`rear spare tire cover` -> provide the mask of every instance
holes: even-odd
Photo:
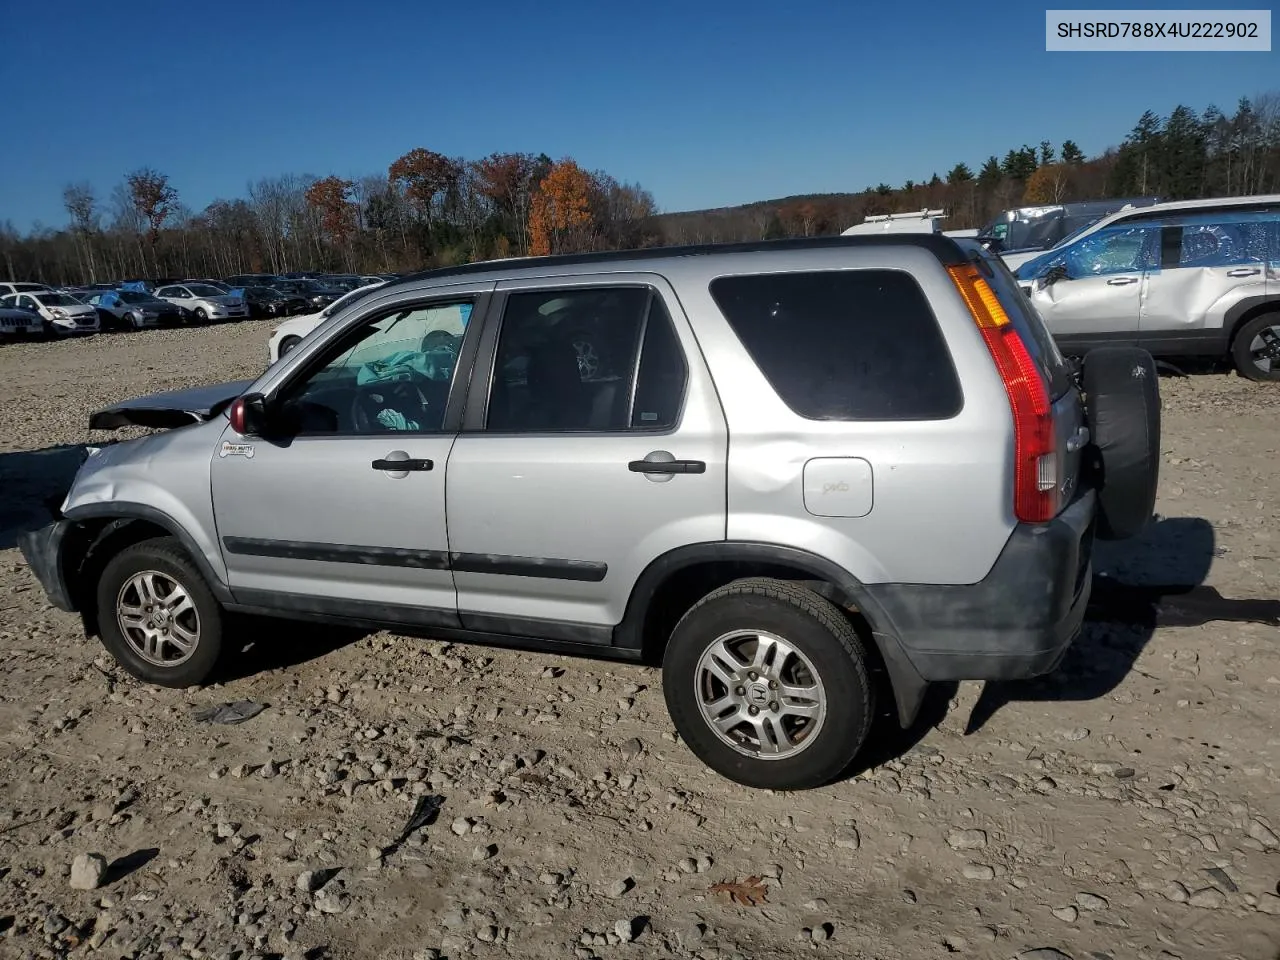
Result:
[[[1139,348],[1109,347],[1090,350],[1083,360],[1082,384],[1088,410],[1088,424],[1092,441],[1089,449],[1099,488],[1098,537],[1107,540],[1125,539],[1139,534],[1153,515],[1157,490],[1160,453],[1160,402],[1157,369],[1150,353]]]

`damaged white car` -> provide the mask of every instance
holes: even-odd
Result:
[[[1139,346],[1157,356],[1229,357],[1244,378],[1280,382],[1280,195],[1171,202],[1122,211],[1103,219],[1065,243],[1019,266],[1015,275],[1065,353],[1079,355],[1100,346]]]
[[[0,298],[0,308],[25,311],[38,317],[44,330],[58,335],[91,334],[99,332],[100,327],[98,314],[95,308],[66,293],[45,290],[13,294]]]

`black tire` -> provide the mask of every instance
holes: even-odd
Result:
[[[301,338],[294,336],[290,336],[283,339],[280,343],[278,351],[278,357],[282,358],[292,351],[300,342]]]
[[[825,784],[847,769],[865,741],[874,711],[874,694],[868,675],[863,644],[848,618],[833,603],[811,591],[788,582],[766,578],[740,579],[714,591],[695,604],[677,623],[663,657],[663,692],[674,726],[696,756],[719,774],[742,785],[781,790],[807,789]],[[729,746],[704,718],[699,703],[700,659],[718,639],[737,630],[767,632],[784,639],[810,662],[826,695],[826,715],[800,751],[777,759],[760,759]]]
[[[1120,540],[1139,535],[1153,515],[1159,476],[1161,419],[1158,374],[1151,353],[1138,348],[1108,347],[1089,351],[1084,358],[1081,379],[1087,410],[1091,441],[1088,451],[1098,490],[1099,505],[1096,534],[1102,540]]]
[[[194,310],[194,317],[196,321],[201,324],[207,324],[209,319],[207,312],[202,308],[198,308]]]
[[[1261,382],[1280,382],[1280,312],[1272,311],[1258,316],[1247,322],[1238,330],[1232,343],[1232,358],[1240,375],[1248,379]],[[1259,367],[1252,353],[1251,346],[1254,339],[1268,330],[1276,339],[1273,343],[1265,344],[1272,348],[1273,357],[1269,358],[1269,369],[1264,370]]]
[[[131,313],[126,316],[128,323],[128,328],[136,331],[143,329],[142,317],[139,314]]]
[[[99,631],[103,645],[128,673],[143,681],[167,687],[182,688],[201,684],[216,667],[222,647],[222,611],[198,570],[174,538],[162,537],[142,541],[125,548],[107,562],[99,579],[96,595]],[[135,574],[155,571],[184,589],[194,605],[194,612],[198,619],[194,649],[186,659],[172,665],[162,665],[151,662],[141,655],[126,638],[117,615],[117,606],[122,590]]]

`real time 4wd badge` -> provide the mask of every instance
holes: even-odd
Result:
[[[251,459],[254,457],[255,449],[253,444],[243,443],[234,443],[230,441],[223,441],[219,453],[219,458],[225,458],[229,456],[242,456]]]

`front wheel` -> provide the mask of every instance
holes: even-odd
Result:
[[[1254,318],[1239,329],[1232,345],[1232,356],[1237,369],[1242,376],[1255,381],[1280,381],[1280,313],[1272,312]]]
[[[785,581],[752,578],[736,581],[711,592],[684,615],[673,632],[662,663],[664,694],[674,726],[693,752],[720,775],[747,786],[787,790],[812,788],[829,782],[849,766],[865,741],[875,707],[862,641],[842,611],[824,597]]]
[[[98,624],[103,644],[124,669],[137,678],[161,686],[182,688],[203,682],[217,665],[222,645],[222,610],[195,566],[173,537],[152,538],[127,547],[105,564],[97,589]]]
[[[194,312],[195,319],[198,323],[203,324],[207,323],[209,318],[207,312],[202,308],[197,308]]]

